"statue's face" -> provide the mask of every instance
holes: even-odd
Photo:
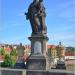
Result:
[[[39,0],[39,2],[43,2],[43,0]]]
[[[34,0],[34,2],[38,2],[40,0]]]

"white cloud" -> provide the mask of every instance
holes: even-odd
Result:
[[[69,25],[68,25],[63,24],[59,25],[59,27],[56,27],[55,31],[60,33],[63,32],[71,31],[75,31],[75,26],[73,24]]]
[[[57,33],[56,34],[52,35],[54,34],[50,35],[48,35],[49,37],[49,41],[47,41],[51,44],[59,45],[58,44],[59,42],[63,42],[61,43],[65,46],[71,46],[75,47],[75,36],[72,32],[72,34],[64,34],[60,33],[62,34]]]
[[[50,40],[62,40],[60,41],[65,40],[63,41],[75,40],[75,35],[73,34],[64,34],[60,33],[62,34],[58,34],[50,35],[49,39],[50,37]]]
[[[12,38],[12,36],[9,38],[4,39],[6,40],[1,40],[2,43],[7,43],[12,44],[16,43],[16,44],[21,42],[25,42],[22,40],[27,40],[27,37],[23,36],[13,36]]]

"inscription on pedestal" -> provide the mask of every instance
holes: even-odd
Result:
[[[37,40],[34,44],[34,54],[41,54],[42,53],[41,50],[41,43],[38,41]]]

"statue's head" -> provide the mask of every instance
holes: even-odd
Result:
[[[40,0],[33,0],[34,2],[38,2]]]
[[[39,2],[43,2],[43,0],[39,0]]]

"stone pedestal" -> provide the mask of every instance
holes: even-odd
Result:
[[[32,49],[31,53],[34,54],[41,54],[45,55],[47,49],[47,45],[48,37],[47,36],[39,35],[34,35],[30,37],[29,38],[30,42],[31,40],[31,51]]]
[[[45,56],[46,56],[47,45],[48,37],[47,36],[39,35],[34,35],[30,37],[29,38],[30,42],[31,40],[31,55],[28,60],[27,63],[27,69],[30,70],[46,70],[46,60]]]
[[[45,56],[39,55],[31,55],[27,62],[27,69],[30,70],[46,70],[46,60]]]

